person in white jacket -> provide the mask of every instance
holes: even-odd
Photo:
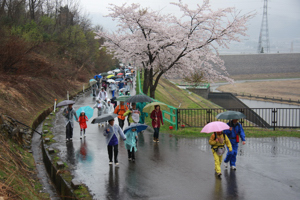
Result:
[[[104,100],[98,99],[97,98],[96,103],[93,107],[93,109],[97,108],[98,110],[98,117],[102,115],[102,113],[103,115],[106,109],[106,104],[107,106],[106,102],[102,101]],[[105,126],[103,125],[105,124],[101,123],[102,126]],[[99,124],[98,124],[99,126],[101,125]]]
[[[110,99],[107,99],[106,107],[105,114],[109,114],[114,112],[114,108],[113,104],[112,104]]]
[[[107,147],[109,159],[109,164],[112,165],[113,163],[113,153],[114,155],[114,159],[115,167],[119,167],[118,158],[118,149],[119,137],[120,137],[124,140],[126,140],[126,137],[123,132],[119,125],[115,125],[114,123],[114,119],[110,119],[112,120],[109,120],[109,124],[107,125],[103,131],[103,134],[106,138]]]
[[[101,100],[106,101],[108,97],[107,93],[104,89],[104,87],[101,87],[101,89],[97,97],[97,98]]]

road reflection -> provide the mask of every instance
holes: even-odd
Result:
[[[71,164],[74,165],[76,161],[75,156],[75,152],[74,148],[73,143],[71,140],[70,142],[66,143],[67,151],[67,156],[66,161]]]
[[[76,154],[76,155],[78,162],[82,162],[83,163],[88,162],[92,162],[93,160],[92,152],[88,149],[88,143],[85,138],[81,140],[80,141],[80,147]]]
[[[106,198],[109,199],[119,199],[120,197],[120,193],[119,176],[119,168],[115,167],[112,165],[110,165],[109,170],[109,176],[107,181],[106,182]]]
[[[238,186],[236,178],[236,172],[234,170],[226,169],[228,170],[224,170],[224,178],[227,182],[227,196],[231,198],[229,199],[236,199],[238,196]]]

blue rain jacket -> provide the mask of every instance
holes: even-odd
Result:
[[[242,141],[245,141],[245,135],[242,125],[240,123],[236,123],[236,124],[232,126],[232,131],[231,131],[228,129],[223,131],[227,136],[232,144],[236,144],[237,143],[236,140],[236,135],[239,135],[241,137]],[[229,123],[226,124],[230,126],[230,121]]]
[[[135,152],[137,151],[136,140],[137,136],[138,136],[136,131],[128,130],[130,131],[127,131],[125,135],[126,135],[125,148],[131,152],[134,150]]]

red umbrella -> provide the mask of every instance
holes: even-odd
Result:
[[[116,75],[123,75],[123,73],[119,73]]]

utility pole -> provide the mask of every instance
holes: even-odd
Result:
[[[257,53],[269,53],[270,51],[269,35],[268,22],[268,12],[267,14],[268,6],[268,0],[264,0],[263,15],[261,27],[259,37],[259,39]]]

